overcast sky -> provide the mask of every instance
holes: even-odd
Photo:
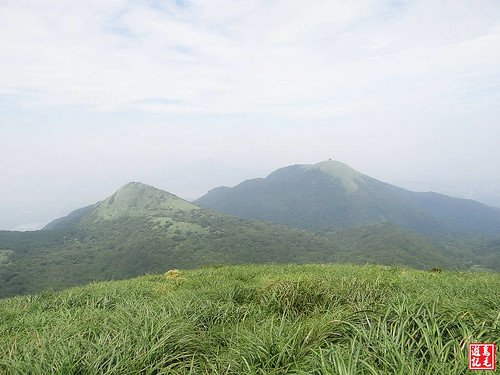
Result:
[[[299,163],[314,163],[330,158],[344,162],[367,175],[414,190],[428,190],[475,199],[500,207],[500,0],[410,1],[318,1],[222,1],[128,1],[0,0],[0,229],[33,229],[82,206],[101,200],[129,181],[144,181],[190,200],[221,184],[232,186],[247,178],[262,177],[282,166]]]

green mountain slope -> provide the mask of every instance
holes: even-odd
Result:
[[[16,294],[34,292],[51,288],[58,289],[72,285],[82,284],[97,280],[106,280],[132,277],[146,273],[161,272],[169,268],[191,268],[206,264],[226,264],[247,263],[337,261],[337,249],[332,241],[301,230],[294,230],[278,225],[272,225],[230,217],[200,208],[169,193],[140,183],[130,183],[104,201],[77,211],[48,225],[43,231],[31,232],[0,232],[0,297]]]
[[[356,171],[342,163],[331,160],[312,165],[295,165],[279,169],[264,179],[255,179],[246,181],[232,188],[218,188],[211,191],[196,201],[197,205],[240,217],[272,221],[290,226],[322,231],[356,227],[362,225],[387,222],[412,231],[428,235],[439,235],[445,233],[472,233],[491,236],[500,236],[500,211],[474,201],[449,197],[434,193],[421,193],[409,191],[377,180]]]
[[[340,261],[361,264],[367,263],[399,265],[423,269],[429,269],[431,265],[437,268],[443,267],[448,268],[468,266],[473,266],[477,258],[465,250],[460,250],[459,246],[450,249],[435,243],[431,240],[418,234],[407,231],[390,224],[384,223],[382,224],[373,224],[324,234],[343,250],[339,254]]]
[[[472,342],[495,342],[499,345],[500,274],[478,272],[431,272],[376,266],[320,265],[205,267],[201,269],[146,276],[130,280],[100,283],[64,291],[0,300],[0,374],[117,374],[317,374],[467,374],[467,343]]]
[[[53,230],[75,227],[82,223],[87,225],[103,221],[118,220],[124,218],[142,217],[169,218],[170,215],[176,212],[188,211],[199,208],[193,204],[182,199],[170,193],[139,182],[131,182],[125,185],[104,201],[74,211],[67,216],[53,221],[42,229]]]
[[[191,268],[210,264],[345,262],[350,263],[377,263],[391,265],[405,265],[417,268],[465,268],[475,263],[490,268],[481,261],[481,255],[460,257],[454,251],[430,244],[427,240],[407,231],[385,226],[374,226],[320,235],[305,230],[233,217],[198,207],[169,193],[141,183],[129,183],[102,202],[78,210],[47,225],[45,230],[34,232],[0,232],[0,297],[34,292],[88,283],[92,281],[129,278],[147,273],[158,273],[170,268]]]

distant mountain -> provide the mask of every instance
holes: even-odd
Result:
[[[65,229],[83,223],[89,224],[96,223],[105,220],[118,220],[123,218],[146,217],[169,217],[172,213],[184,211],[188,211],[200,208],[195,205],[167,192],[139,182],[131,182],[125,185],[104,201],[73,211],[67,216],[53,221],[43,228],[44,230]]]
[[[432,236],[455,233],[476,234],[492,236],[500,236],[500,210],[471,200],[461,199],[430,192],[425,193],[409,191],[380,181],[363,174],[340,162],[329,160],[317,164],[309,165],[293,165],[279,169],[265,178],[259,178],[245,181],[232,188],[224,187],[213,189],[195,202],[199,206],[212,209],[235,216],[279,223],[289,226],[319,231],[337,230],[379,223],[389,223],[414,232]]]

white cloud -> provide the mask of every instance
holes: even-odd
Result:
[[[460,1],[451,3],[428,1],[413,2],[337,1],[193,1],[177,7],[173,1],[154,7],[141,2],[3,2],[0,6],[0,94],[12,98],[11,103],[25,108],[79,106],[92,110],[131,110],[176,113],[258,113],[281,115],[325,116],[378,108],[391,108],[395,100],[405,107],[461,106],[469,88],[472,96],[484,86],[491,91],[498,88],[500,57],[499,3],[489,1]]]
[[[339,159],[372,176],[412,188],[427,186],[456,195],[469,190],[498,203],[499,175],[492,172],[500,163],[500,67],[500,3],[496,0],[417,1],[333,0],[233,0],[153,1],[111,0],[104,1],[0,0],[0,171],[0,228],[12,228],[21,223],[46,222],[77,207],[95,202],[129,180],[142,180],[191,199],[218,184],[234,184],[245,178],[262,176],[281,166],[294,163],[310,163],[331,157]],[[460,191],[447,190],[446,180],[463,187]]]

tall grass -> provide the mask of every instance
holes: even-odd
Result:
[[[500,275],[492,273],[430,272],[375,266],[323,265],[282,266],[264,266],[211,267],[190,271],[182,271],[174,277],[159,275],[124,281],[100,283],[56,293],[48,292],[36,295],[0,300],[0,374],[353,374],[467,374],[467,342],[500,342]]]

